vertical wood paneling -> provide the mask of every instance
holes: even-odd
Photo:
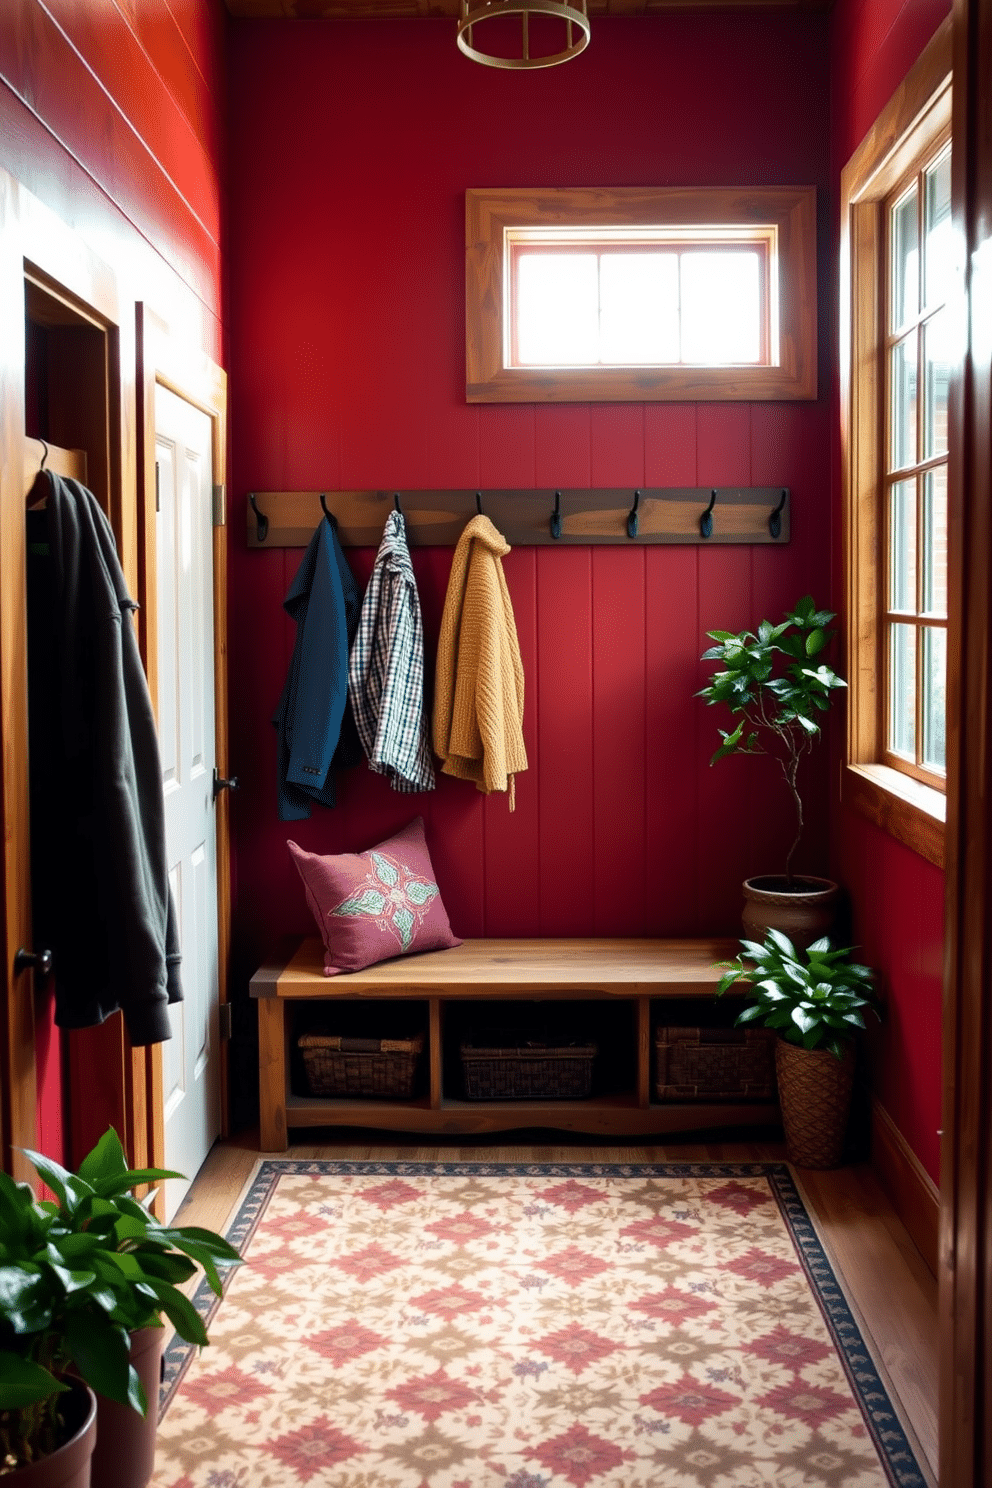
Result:
[[[699,766],[699,808],[697,822],[700,859],[700,914],[704,922],[727,934],[736,933],[741,909],[741,862],[751,867],[749,799],[755,784],[752,758],[730,758],[711,768],[709,760],[719,741],[717,727],[728,728],[726,710],[706,706],[703,721],[703,750]],[[699,592],[697,658],[709,643],[705,633],[714,629],[736,630],[754,624],[752,597],[750,550],[700,547],[698,551]],[[697,409],[697,472],[700,486],[750,483],[750,410],[746,404],[715,408],[711,405]],[[697,663],[697,688],[704,685],[713,671],[709,664]],[[726,851],[731,839],[738,845],[735,853]],[[714,509],[714,524],[719,521],[719,507]]]
[[[644,550],[597,548],[592,553],[593,770],[595,934],[642,934],[645,911],[645,580]]]
[[[630,486],[750,481],[751,429],[748,405],[466,405],[464,401],[464,190],[484,184],[739,180],[745,156],[762,179],[827,181],[826,150],[809,112],[812,96],[826,110],[825,17],[756,13],[747,25],[685,15],[602,23],[587,71],[559,69],[538,90],[457,65],[446,26],[428,21],[231,27],[234,475],[237,490],[281,488],[309,439],[314,473],[325,448],[344,486]],[[714,718],[695,699],[704,624],[752,622],[750,553],[644,548],[625,542],[615,549],[515,550],[506,562],[527,678],[526,735],[531,768],[519,779],[517,812],[445,776],[430,797],[398,797],[363,768],[342,782],[338,812],[320,813],[296,835],[306,845],[365,847],[422,809],[451,924],[461,935],[701,932],[735,927],[750,839],[735,779],[707,773]],[[241,798],[244,896],[239,935],[278,934],[277,909],[305,919],[299,887],[260,886],[264,874],[288,881],[272,786],[263,799]],[[431,670],[452,551],[423,549],[414,553]],[[817,478],[814,498],[826,503],[830,444],[816,404],[803,404],[795,425]],[[263,628],[270,599],[254,592],[254,553],[232,561],[248,627]],[[244,644],[235,688],[248,709],[262,681]],[[810,550],[777,553],[795,588],[809,587]],[[697,896],[699,850],[731,887]],[[374,56],[378,104],[369,111],[365,79]],[[465,129],[466,119],[499,119],[499,128]],[[755,78],[776,82],[756,108]],[[561,120],[574,125],[567,152],[562,149]],[[233,719],[248,749],[256,732]],[[621,77],[625,107],[614,107]]]
[[[693,935],[702,924],[698,894],[700,853],[697,833],[702,704],[692,696],[698,687],[697,668],[698,562],[696,549],[654,548],[646,552],[645,835],[647,904],[646,934]],[[645,482],[649,485],[697,485],[697,408],[687,404],[656,404],[645,407]]]
[[[534,701],[538,725],[538,753],[536,761],[540,813],[541,935],[587,935],[595,917],[593,751],[594,690],[593,685],[592,549],[572,548],[560,551],[537,548],[538,671],[541,689]]]

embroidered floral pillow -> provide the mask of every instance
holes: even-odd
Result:
[[[418,817],[399,833],[365,852],[323,856],[306,851],[290,840],[287,844],[305,886],[307,901],[324,939],[326,976],[357,970],[395,956],[456,946],[462,942],[452,934],[432,868],[424,833],[423,819]]]

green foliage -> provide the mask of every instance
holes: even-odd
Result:
[[[697,693],[710,705],[724,704],[741,720],[732,731],[718,730],[721,742],[711,759],[711,764],[731,754],[768,754],[777,760],[792,794],[799,826],[786,863],[787,875],[803,829],[802,801],[796,784],[799,761],[820,734],[822,714],[829,709],[832,693],[847,684],[819,658],[834,636],[827,628],[835,613],[817,609],[812,596],[805,596],[778,626],[764,619],[755,632],[708,631],[707,635],[717,643],[706,650],[700,659],[720,663],[710,683]]]
[[[739,1014],[736,1023],[758,1023],[775,1030],[789,1042],[810,1049],[826,1049],[840,1058],[855,1029],[864,1029],[865,1009],[880,1017],[871,969],[851,960],[851,949],[832,949],[828,937],[814,942],[805,953],[805,961],[786,935],[770,928],[764,944],[742,940],[745,955],[719,965],[725,971],[716,989],[719,997],[737,982],[748,983],[753,1001]]]
[[[203,1228],[161,1225],[149,1210],[154,1194],[138,1201],[131,1192],[136,1186],[183,1175],[160,1169],[129,1170],[117,1132],[110,1128],[73,1174],[39,1153],[26,1152],[36,1171],[56,1196],[56,1202],[36,1199],[31,1188],[0,1172],[0,1469],[33,1461],[53,1448],[65,1375],[75,1371],[100,1394],[146,1413],[147,1401],[129,1357],[129,1333],[141,1328],[160,1325],[163,1313],[183,1339],[201,1345],[209,1343],[201,1319],[179,1287],[201,1266],[215,1294],[221,1295],[219,1267],[239,1263],[238,1253],[221,1237]]]

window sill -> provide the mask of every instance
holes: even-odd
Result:
[[[942,793],[880,763],[847,765],[842,773],[842,803],[866,817],[901,842],[941,869],[945,867],[945,836],[946,798]]]

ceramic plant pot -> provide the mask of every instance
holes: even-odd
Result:
[[[808,1050],[779,1038],[776,1044],[776,1072],[788,1160],[796,1166],[817,1169],[832,1169],[841,1165],[851,1100],[855,1062],[854,1045],[848,1042],[841,1060],[828,1050]]]
[[[147,1414],[143,1417],[132,1407],[98,1396],[97,1440],[92,1461],[92,1488],[144,1488],[151,1477],[154,1468],[161,1372],[161,1361],[167,1330],[162,1327],[149,1327],[130,1334],[130,1360],[140,1378],[148,1403]]]
[[[94,1394],[82,1381],[73,1384],[70,1394],[63,1396],[63,1417],[70,1435],[63,1445],[53,1452],[24,1467],[17,1468],[3,1476],[4,1488],[91,1488],[91,1460],[96,1437],[97,1402]]]
[[[759,942],[764,942],[769,928],[777,929],[791,940],[798,950],[802,950],[833,929],[839,905],[839,887],[834,881],[824,878],[795,875],[791,882],[783,876],[766,875],[747,879],[743,882],[744,902],[742,921],[746,938]]]

